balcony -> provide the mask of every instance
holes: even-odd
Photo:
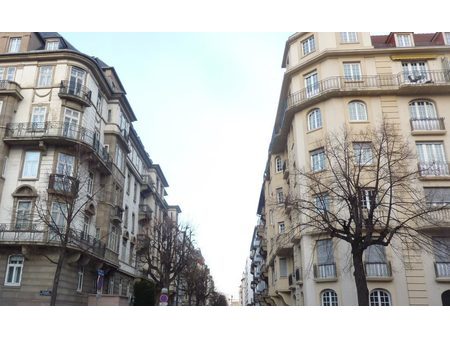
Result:
[[[23,97],[20,93],[21,89],[20,85],[15,82],[7,80],[0,80],[0,95],[10,95],[14,97],[19,101],[23,99]]]
[[[365,264],[364,262],[364,267],[367,280],[392,280],[392,271],[390,262],[366,262]]]
[[[31,144],[37,144],[44,142],[49,144],[66,145],[70,145],[79,144],[84,146],[95,155],[97,160],[103,165],[98,168],[103,168],[104,173],[111,173],[112,167],[112,161],[106,149],[100,142],[94,132],[80,126],[57,121],[57,122],[21,123],[11,123],[7,124],[4,142],[8,144],[18,144],[22,145]]]
[[[314,264],[314,277],[316,281],[333,281],[337,280],[336,268],[336,264],[335,263],[331,263],[329,264]]]
[[[73,101],[85,107],[91,106],[91,91],[87,87],[65,80],[67,81],[61,81],[60,87],[59,94],[58,94],[60,98]]]
[[[143,184],[141,186],[141,194],[145,197],[149,196],[153,189],[154,192],[154,190],[155,184],[149,175],[142,175],[143,180]]]
[[[280,234],[276,237],[275,244],[275,254],[281,256],[287,256],[291,254],[292,254],[293,250],[292,235],[290,231],[286,231],[285,233]]]
[[[418,163],[418,167],[419,175],[422,177],[427,178],[434,177],[438,178],[445,177],[450,175],[449,165],[447,162],[435,161],[433,162],[420,162]]]
[[[139,207],[139,221],[149,221],[151,218],[152,214],[152,210],[148,205],[140,204]]]
[[[417,135],[433,133],[434,134],[439,133],[445,133],[445,129],[444,118],[411,118],[410,120],[411,130],[413,135]]]
[[[450,262],[435,262],[435,269],[436,277],[437,279],[448,280],[450,281]]]
[[[122,221],[123,214],[124,210],[119,206],[114,206],[116,207],[111,208],[110,215],[111,221],[116,224],[121,223]]]
[[[73,198],[77,197],[78,193],[79,185],[79,180],[73,177],[67,175],[57,174],[50,174],[49,179],[48,192],[51,193],[60,194],[73,197]]]

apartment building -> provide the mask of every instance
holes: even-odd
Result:
[[[450,32],[415,34],[411,32],[393,32],[386,35],[372,36],[368,33],[352,32],[301,32],[293,35],[287,40],[283,56],[282,66],[285,70],[277,113],[257,211],[259,222],[255,229],[261,242],[255,246],[265,254],[259,278],[255,277],[255,283],[266,282],[268,290],[257,297],[265,305],[358,305],[349,245],[320,231],[299,233],[298,229],[304,220],[293,217],[285,198],[299,189],[294,172],[300,169],[313,172],[325,170],[321,142],[332,132],[338,132],[344,126],[356,134],[387,121],[395,126],[399,135],[409,144],[416,156],[407,164],[412,168],[419,168],[420,176],[415,182],[429,204],[450,202],[450,174],[448,162],[450,143],[448,132],[450,99],[448,95],[450,88]],[[425,250],[410,252],[395,250],[390,246],[383,248],[370,248],[365,253],[364,262],[370,297],[370,305],[450,305],[450,230],[447,226],[449,217],[448,208],[440,211],[440,227],[428,227],[433,240],[442,244],[442,250],[431,252]]]
[[[169,206],[165,200],[168,183],[159,165],[152,162],[132,124],[137,119],[127,99],[125,90],[115,69],[98,58],[83,54],[57,33],[16,32],[0,34],[0,152],[0,305],[48,305],[61,242],[49,226],[49,222],[62,230],[66,228],[69,205],[77,210],[71,222],[67,247],[68,253],[62,269],[56,305],[85,305],[90,304],[125,305],[131,302],[135,278],[145,278],[136,261],[136,249],[140,238],[152,235],[151,225],[168,217],[177,222],[179,206]]]

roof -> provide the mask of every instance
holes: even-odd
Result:
[[[445,45],[444,40],[441,32],[429,33],[424,33],[416,34],[409,32],[405,32],[413,34],[414,44],[416,46],[426,46]],[[375,35],[371,36],[372,45],[376,48],[386,48],[395,47],[395,42],[394,38],[395,34],[404,32],[392,32],[388,35]]]
[[[60,39],[62,49],[67,49],[79,52],[74,46],[58,33],[56,32],[37,32],[38,36],[42,39],[43,42],[48,39],[56,38]],[[45,49],[45,44],[40,48],[37,50],[44,49]]]

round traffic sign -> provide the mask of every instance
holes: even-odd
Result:
[[[164,303],[168,302],[168,296],[165,294],[161,294],[160,299],[159,298],[160,302],[164,302]]]

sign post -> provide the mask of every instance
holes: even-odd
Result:
[[[168,300],[169,298],[167,294],[168,293],[168,289],[167,288],[163,288],[161,291],[161,294],[159,300],[159,306],[167,306],[168,304]]]

